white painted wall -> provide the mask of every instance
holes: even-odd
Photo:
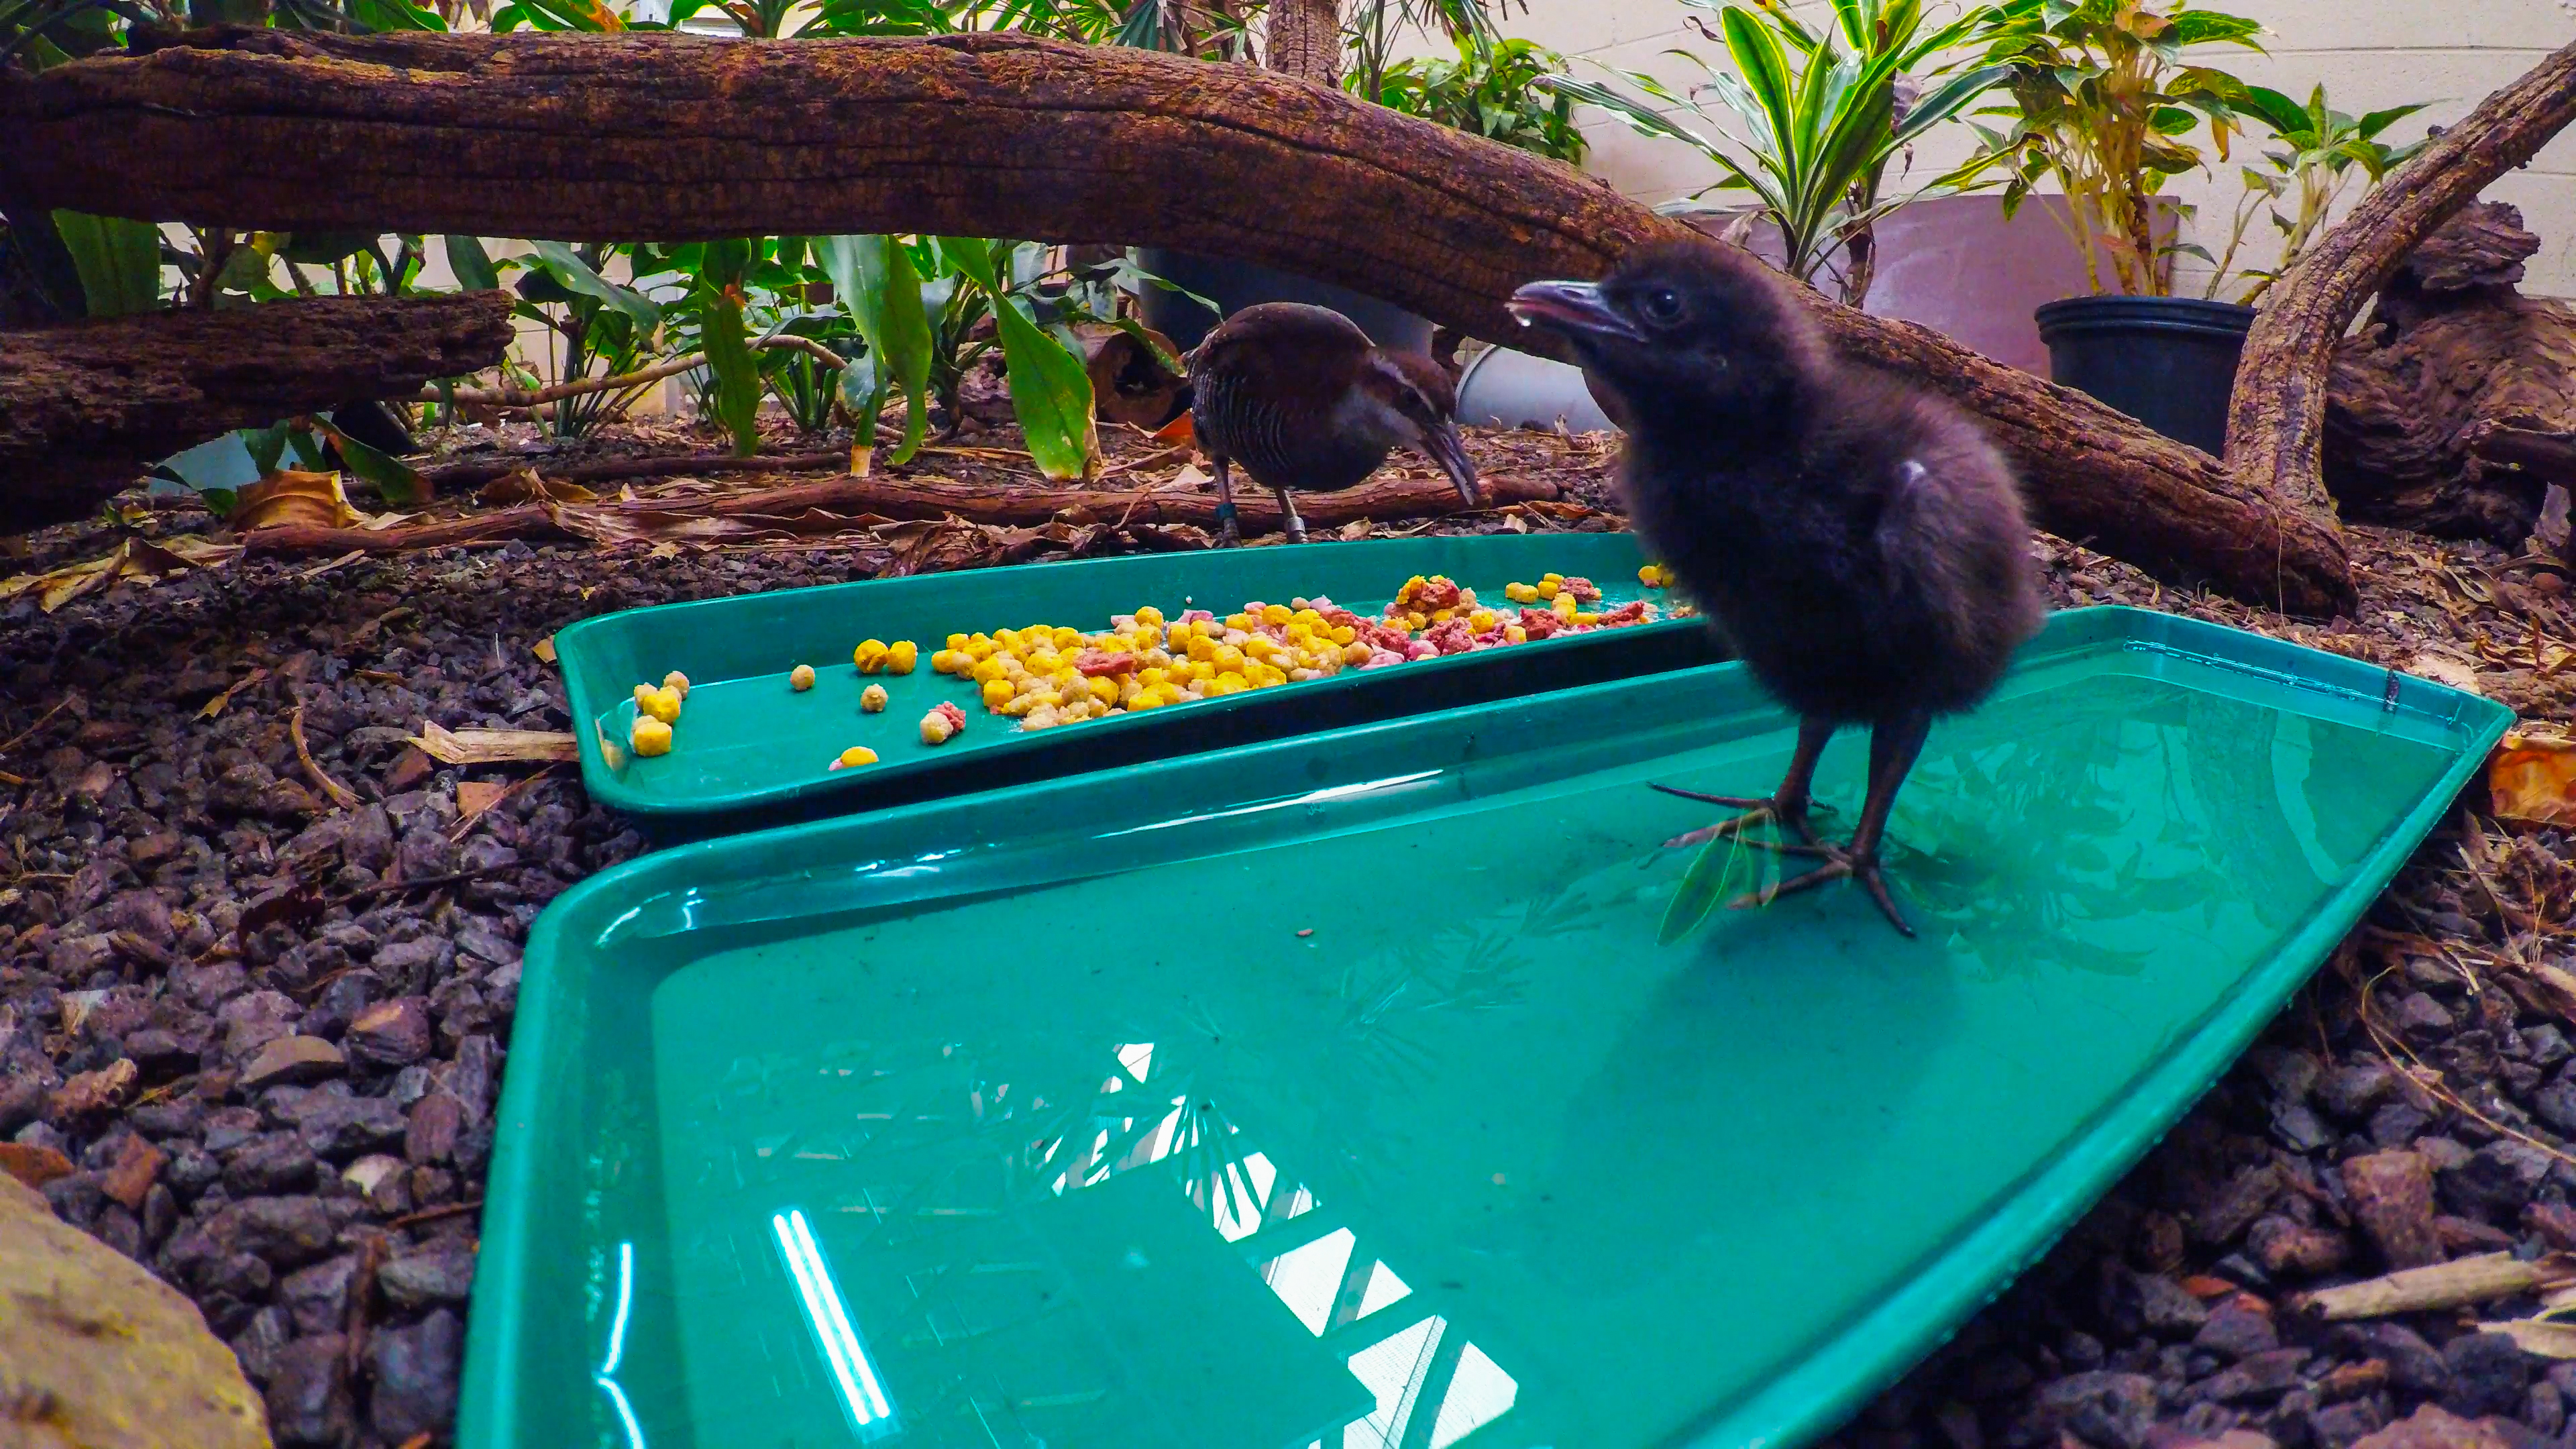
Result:
[[[2270,29],[2262,56],[2231,47],[2214,47],[2206,62],[2301,98],[2322,81],[2335,108],[2354,114],[2411,102],[2430,102],[2430,109],[2393,129],[2390,139],[2418,139],[2425,125],[2453,123],[2480,99],[2576,36],[2576,0],[2213,0],[2210,7],[2257,18]],[[1687,81],[1697,70],[1660,52],[1681,45],[1723,65],[1722,49],[1686,29],[1678,0],[1528,0],[1528,13],[1513,13],[1506,28],[1578,58],[1578,69],[1598,77],[1598,65],[1653,72],[1671,83]],[[2576,296],[2576,133],[2562,136],[2529,167],[2498,182],[2485,195],[2517,205],[2545,247],[2531,265],[2528,290]],[[1596,112],[1585,128],[1595,148],[1589,166],[1637,199],[1658,202],[1688,193],[1715,179],[1714,169],[1685,146],[1641,137]],[[2173,193],[2202,207],[2196,236],[2217,251],[2241,186],[2233,168],[2219,168],[2214,176],[2177,179]],[[1964,127],[1951,127],[1946,138],[1926,140],[1920,164],[1929,166],[1962,154],[1972,138]],[[1817,0],[1796,0],[1801,15],[1811,18],[1826,8]],[[2260,220],[2248,253],[2272,233]]]

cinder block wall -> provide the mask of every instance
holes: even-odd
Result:
[[[2414,140],[2428,124],[2453,123],[2486,94],[2516,77],[2576,36],[2576,0],[2215,0],[2211,7],[2256,18],[2270,28],[2263,56],[2230,47],[2214,48],[2205,62],[2303,99],[2321,81],[2337,109],[2354,114],[2410,102],[2429,102],[2430,109],[2399,124],[2391,135]],[[1597,75],[1596,64],[1652,72],[1673,83],[1698,76],[1696,68],[1660,53],[1680,45],[1723,65],[1722,49],[1686,28],[1678,0],[1529,0],[1528,14],[1513,13],[1506,28],[1578,58],[1578,69]],[[2526,285],[2532,291],[2576,296],[2576,134],[2560,136],[2529,168],[2500,180],[2485,195],[2515,204],[2545,243]],[[1595,147],[1590,166],[1637,198],[1656,202],[1688,193],[1715,180],[1715,169],[1679,143],[1648,140],[1596,112],[1585,127]],[[2171,191],[2201,208],[2195,238],[2219,251],[2241,185],[2234,167],[2220,166],[2208,177],[2178,178]],[[1924,147],[1919,167],[1935,166],[1963,154],[1972,137],[1960,126]],[[2246,253],[2269,262],[2271,229],[2259,219]],[[1797,10],[1812,22],[1827,11],[1818,0],[1799,0]]]

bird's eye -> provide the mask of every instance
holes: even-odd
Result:
[[[1685,314],[1684,303],[1677,292],[1669,288],[1659,288],[1641,294],[1636,304],[1643,318],[1650,322],[1667,326],[1680,322]]]

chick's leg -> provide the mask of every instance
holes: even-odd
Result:
[[[1307,541],[1306,524],[1296,511],[1288,490],[1283,487],[1273,490],[1277,493],[1283,512],[1285,534],[1290,543],[1301,543]]]
[[[1822,857],[1822,865],[1730,904],[1738,907],[1763,904],[1779,896],[1813,888],[1840,879],[1857,879],[1892,925],[1906,938],[1916,934],[1895,904],[1884,881],[1879,854],[1892,804],[1924,746],[1930,722],[1927,715],[1915,715],[1873,727],[1867,793],[1852,840],[1844,847],[1808,845],[1779,847],[1784,853]]]
[[[1230,460],[1222,455],[1211,455],[1211,462],[1214,480],[1219,496],[1219,502],[1216,512],[1219,528],[1219,541],[1221,546],[1233,546],[1240,543],[1241,538],[1236,506],[1232,496],[1230,484]]]
[[[1666,840],[1665,848],[1687,846],[1738,834],[1765,821],[1773,821],[1803,842],[1812,843],[1815,837],[1808,819],[1812,778],[1819,756],[1837,728],[1831,721],[1801,719],[1797,741],[1787,772],[1771,797],[1761,798],[1705,794],[1657,784],[1655,790],[1685,798],[1722,805],[1744,812],[1714,825]]]

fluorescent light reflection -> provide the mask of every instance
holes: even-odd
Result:
[[[630,1449],[645,1449],[645,1440],[630,1403],[613,1377],[621,1363],[625,1336],[631,1313],[634,1263],[633,1243],[619,1244],[619,1288],[606,1354],[602,1365],[595,1375],[595,1381],[608,1397],[624,1426]]]
[[[876,1373],[853,1328],[841,1298],[801,1210],[793,1210],[773,1217],[772,1224],[784,1259],[802,1299],[811,1326],[838,1387],[843,1406],[856,1427],[864,1429],[892,1419],[892,1410]]]

